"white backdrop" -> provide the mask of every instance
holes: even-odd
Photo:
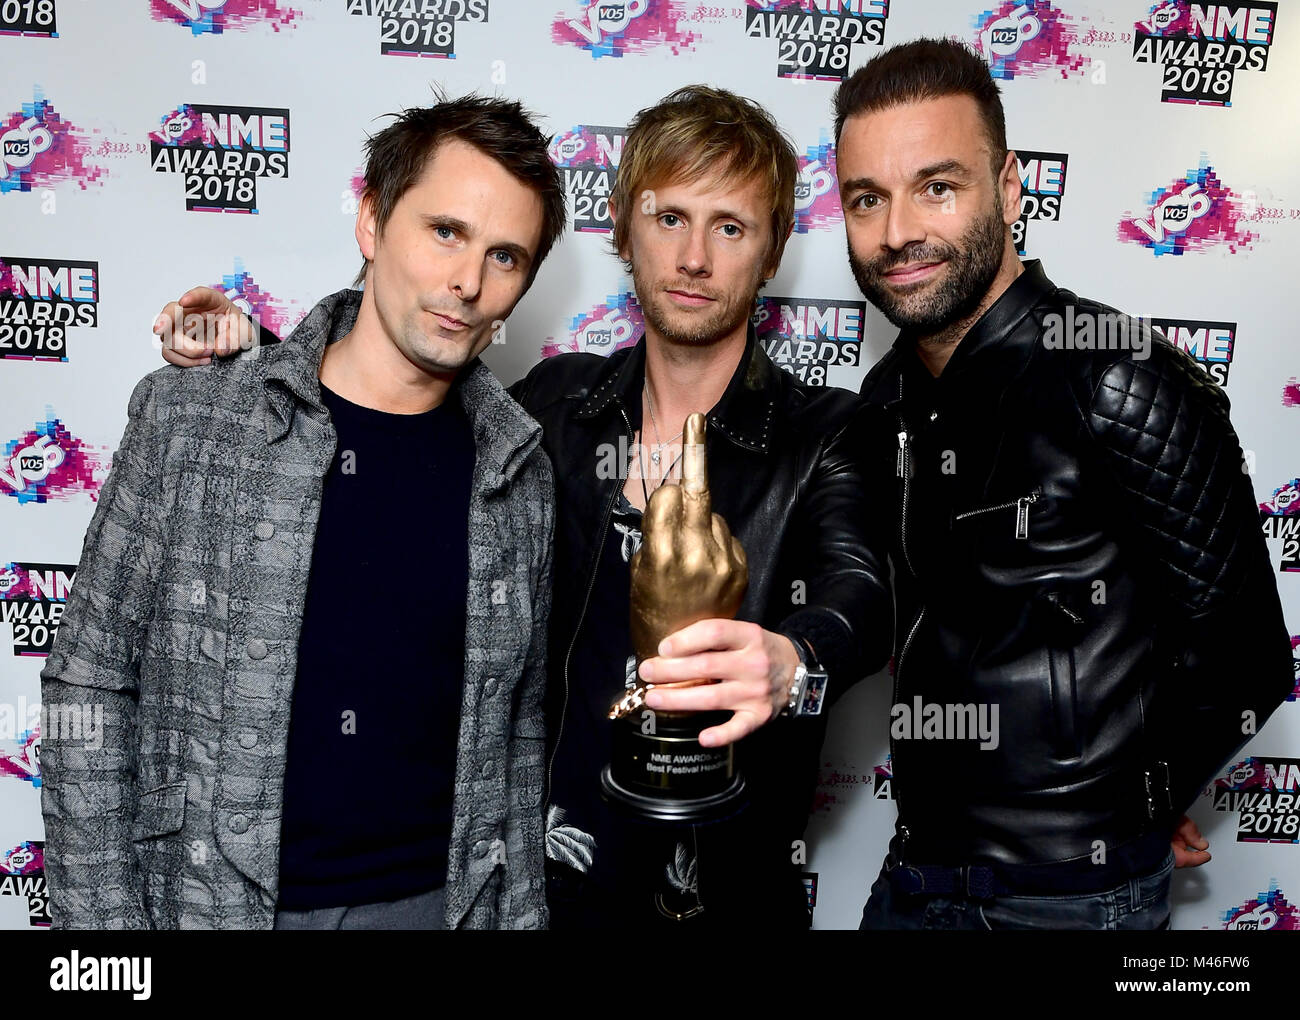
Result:
[[[1253,473],[1292,634],[1300,634],[1300,364],[1288,302],[1300,247],[1300,29],[1282,3],[1207,5],[1120,0],[981,4],[981,0],[731,0],[717,5],[679,0],[0,0],[0,619],[0,927],[41,927],[44,913],[37,735],[38,676],[135,381],[162,363],[148,327],[160,306],[196,283],[224,286],[284,333],[319,298],[349,283],[359,262],[351,232],[365,133],[383,125],[382,113],[430,101],[430,84],[518,97],[543,117],[573,195],[574,224],[484,360],[508,383],[555,350],[609,350],[634,340],[641,323],[628,278],[608,251],[604,201],[629,117],[681,84],[701,81],[740,91],[769,107],[804,155],[798,231],[755,316],[775,358],[809,381],[855,388],[895,333],[858,295],[848,268],[833,172],[831,97],[837,80],[886,45],[922,35],[956,36],[979,46],[1002,83],[1010,144],[1023,154],[1025,248],[1058,284],[1163,323],[1225,383]],[[1299,927],[1300,815],[1280,792],[1300,793],[1300,705],[1285,704],[1195,810],[1215,859],[1197,872],[1176,874],[1174,927]],[[877,676],[848,693],[832,721],[808,841],[817,928],[854,927],[893,824],[887,768],[887,685]],[[230,130],[231,174],[204,173],[205,122]]]

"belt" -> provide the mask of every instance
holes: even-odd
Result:
[[[964,865],[956,868],[926,865],[911,865],[899,867],[886,873],[895,891],[906,894],[948,895],[978,900],[992,899],[996,895],[1007,895],[1011,891],[997,880],[991,868],[979,865]]]

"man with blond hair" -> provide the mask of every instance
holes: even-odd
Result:
[[[806,386],[776,367],[759,345],[750,318],[760,288],[775,275],[793,225],[797,157],[787,137],[759,104],[721,89],[689,85],[637,114],[630,126],[611,203],[614,250],[631,272],[647,328],[636,344],[608,356],[566,353],[540,362],[510,393],[539,421],[556,476],[555,572],[549,650],[547,804],[548,901],[552,928],[673,926],[805,928],[810,923],[799,852],[824,730],[793,694],[806,674],[826,674],[828,699],[882,665],[889,652],[892,611],[880,541],[889,529],[870,521],[857,454],[864,422],[852,393]],[[654,489],[681,481],[683,423],[693,411],[707,414],[706,452],[713,504],[747,554],[749,585],[736,619],[705,619],[670,635],[637,671],[629,629],[630,558],[641,542],[641,515]],[[734,742],[750,801],[737,815],[707,826],[641,825],[601,800],[598,777],[613,752],[609,705],[627,687],[700,678],[716,680],[712,685],[647,694],[651,710],[733,712],[700,736],[706,747]],[[214,349],[179,338],[164,356],[181,365]],[[636,452],[615,479],[597,471],[610,448]],[[207,290],[182,299],[189,311],[222,310],[220,294]]]

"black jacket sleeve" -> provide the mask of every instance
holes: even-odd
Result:
[[[1184,812],[1203,787],[1261,726],[1293,686],[1290,644],[1245,456],[1229,418],[1228,398],[1184,354],[1154,338],[1148,359],[1125,358],[1109,366],[1096,381],[1083,417],[1116,484],[1117,509],[1137,535],[1136,549],[1148,558],[1155,589],[1166,600],[1171,637],[1161,699],[1173,708],[1152,726],[1170,764],[1172,807]]]

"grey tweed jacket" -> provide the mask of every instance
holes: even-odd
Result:
[[[360,292],[344,290],[316,304],[290,342],[194,370],[162,369],[142,379],[130,398],[128,425],[92,519],[60,631],[41,676],[43,701],[63,730],[42,735],[42,804],[46,833],[45,857],[53,925],[60,928],[272,928],[277,893],[283,782],[296,655],[324,476],[335,452],[336,435],[320,396],[318,373],[325,345],[349,333],[360,309]],[[446,894],[447,928],[538,928],[546,926],[541,805],[544,731],[541,705],[550,596],[553,477],[537,426],[477,358],[464,371],[458,390],[477,444],[471,496],[464,680]],[[103,729],[92,737],[69,724],[100,705]]]

